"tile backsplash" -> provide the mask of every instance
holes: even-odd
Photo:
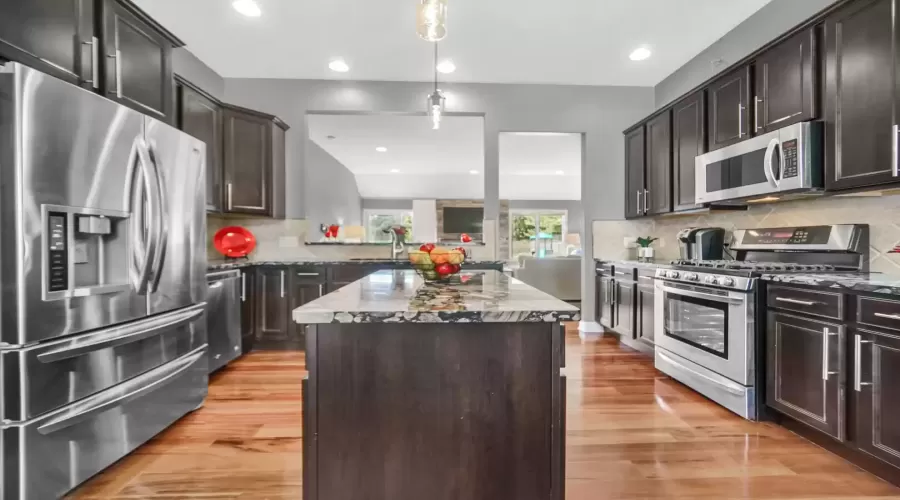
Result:
[[[324,259],[344,260],[356,258],[390,258],[389,245],[305,245],[308,222],[303,219],[292,219],[280,220],[252,217],[223,217],[210,214],[207,218],[207,254],[209,261],[224,259],[215,249],[212,242],[216,232],[223,227],[234,225],[245,227],[253,233],[257,240],[256,248],[249,256],[251,261],[307,260]],[[492,259],[493,247],[487,246],[469,246],[472,258],[480,260]]]
[[[694,215],[674,216],[628,221],[593,221],[594,258],[625,259],[636,258],[636,250],[625,248],[624,241],[627,237],[631,242],[638,237],[649,235],[660,239],[653,244],[657,259],[679,259],[679,250],[676,234],[684,227],[721,227],[727,230],[790,226],[860,223],[870,224],[870,267],[872,271],[900,276],[900,254],[887,254],[900,240],[900,195],[883,196],[839,196],[755,206],[746,211],[719,211]]]

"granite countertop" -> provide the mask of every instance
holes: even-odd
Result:
[[[298,308],[292,312],[293,321],[302,324],[341,323],[441,323],[500,322],[546,322],[575,321],[580,319],[579,309],[498,271],[466,271],[446,282],[426,282],[412,270],[387,270],[377,272]]]
[[[394,261],[383,259],[365,259],[359,260],[337,259],[292,260],[276,261],[208,261],[208,271],[214,271],[245,268],[247,267],[270,266],[305,265],[309,266],[318,265],[353,265],[376,264],[393,264],[405,267],[411,267],[409,261],[405,259]],[[467,261],[462,267],[482,266],[491,265],[491,266],[504,265],[506,261],[498,260],[494,261],[490,260],[477,260],[475,261]]]
[[[389,246],[393,244],[389,241],[377,242],[353,241],[308,241],[303,244],[308,245],[357,246]],[[486,246],[486,243],[481,241],[474,241],[466,243],[458,242],[449,242],[445,241],[434,243],[438,245],[450,248],[463,247]],[[420,242],[404,242],[404,246],[408,248],[417,248],[426,243]]]
[[[594,260],[599,263],[610,263],[614,265],[619,265],[638,268],[650,269],[665,268],[671,268],[671,260],[655,260],[648,262],[633,260],[611,259],[595,258]]]
[[[763,274],[760,278],[766,281],[790,284],[807,285],[856,292],[861,292],[890,295],[900,295],[900,277],[873,273],[837,273],[833,274]]]

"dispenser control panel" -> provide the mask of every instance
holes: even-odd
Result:
[[[68,289],[68,263],[67,240],[67,226],[69,214],[54,212],[50,212],[48,219],[48,233],[49,237],[47,240],[48,248],[47,291],[64,291]]]

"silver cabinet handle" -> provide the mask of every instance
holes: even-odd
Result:
[[[232,198],[232,183],[228,182],[226,186],[226,197],[227,209],[229,210],[233,209]]]
[[[900,135],[900,125],[895,124],[892,128],[892,173],[895,178],[900,174],[900,159],[898,159],[898,155],[900,155],[900,146],[898,146],[898,135]]]
[[[759,104],[764,101],[757,96],[754,100],[754,132],[758,132],[760,128],[759,123]]]
[[[319,290],[319,295],[320,297],[324,296],[323,284],[319,284],[318,286]]]
[[[872,382],[866,383],[861,382],[861,362],[862,354],[861,356],[862,344],[869,344],[873,341],[863,341],[861,335],[857,334],[854,337],[854,388],[856,392],[861,392],[863,386],[871,386]]]
[[[615,274],[618,275],[630,275],[633,273],[627,272],[616,271]]]
[[[806,301],[800,300],[781,297],[776,297],[776,301],[802,305],[809,306],[813,306],[821,302]]]
[[[743,128],[743,114],[745,107],[743,104],[739,103],[739,137],[743,137],[744,133]]]
[[[650,280],[654,280],[655,278],[656,277],[643,276],[639,276],[639,279]]]
[[[91,46],[91,80],[85,80],[85,83],[91,84],[94,89],[99,89],[99,43],[97,37],[92,37],[91,41],[83,41],[82,44]]]
[[[641,214],[641,190],[637,190],[636,208],[636,212],[637,214]]]
[[[830,332],[827,326],[823,330],[823,339],[822,360],[823,364],[822,371],[822,380],[827,382],[831,374],[836,374],[839,372],[829,372],[829,337],[839,335],[835,332]]]
[[[284,298],[285,294],[285,272],[283,269],[280,273],[280,297]]]
[[[649,212],[649,201],[648,203],[649,195],[648,197],[649,192],[646,188],[644,191],[644,212],[645,214]]]
[[[244,302],[246,301],[246,273],[242,271],[241,276],[241,301]]]
[[[874,316],[881,318],[895,320],[900,320],[900,315],[895,315],[880,313],[874,313]]]
[[[297,272],[296,275],[299,276],[319,276],[320,274],[321,273],[303,272]]]
[[[122,96],[122,82],[121,59],[121,50],[116,49],[114,54],[108,54],[108,58],[115,60],[115,89],[116,97],[121,98]]]

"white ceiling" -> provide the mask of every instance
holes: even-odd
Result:
[[[367,198],[483,198],[484,176],[484,129],[482,117],[446,116],[439,130],[432,130],[428,118],[421,116],[397,115],[307,115],[310,138],[355,175],[361,196]],[[560,134],[502,133],[499,138],[500,170],[500,198],[512,200],[579,200],[581,192],[581,138],[579,134]],[[378,146],[387,148],[386,152],[375,151]]]
[[[770,1],[759,0],[449,0],[448,37],[440,43],[441,55],[453,59],[458,70],[444,80],[470,82],[653,86]],[[243,17],[231,7],[231,0],[136,0],[137,4],[187,43],[190,50],[224,77],[427,81],[432,78],[432,45],[417,38],[415,31],[415,0],[257,0],[263,12],[260,18]],[[640,45],[651,48],[654,56],[642,62],[629,61],[628,54]],[[339,56],[352,68],[346,73],[334,73],[327,68],[328,61]]]

